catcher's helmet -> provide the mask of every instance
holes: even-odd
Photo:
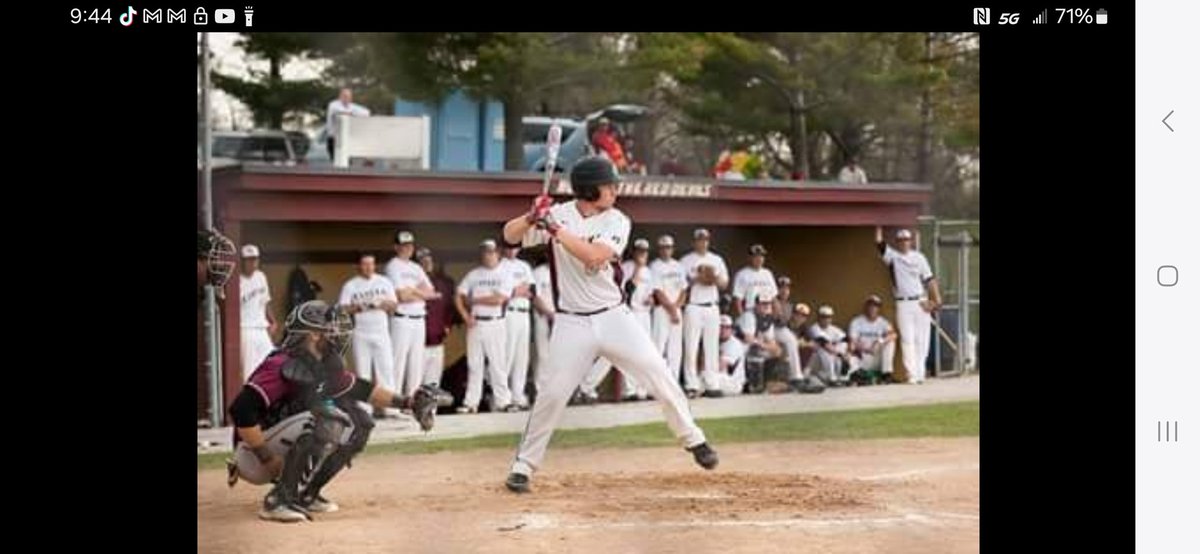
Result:
[[[588,201],[594,201],[599,199],[599,187],[606,184],[615,184],[620,182],[620,178],[614,165],[607,159],[601,156],[590,156],[582,159],[573,166],[570,175],[570,181],[572,189],[576,198]]]
[[[234,272],[238,255],[237,251],[232,241],[215,230],[198,230],[197,258],[206,261],[208,266],[207,273],[209,283],[218,288],[223,287]]]
[[[342,356],[349,345],[354,325],[352,317],[338,306],[330,306],[321,300],[313,300],[302,303],[291,311],[286,321],[286,334],[283,347],[288,348],[299,346],[306,335],[313,333],[323,333],[337,352]]]

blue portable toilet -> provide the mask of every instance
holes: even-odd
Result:
[[[396,99],[394,113],[399,116],[429,116],[431,120],[431,168],[436,171],[504,171],[504,118],[503,105],[496,101],[477,101],[460,91],[456,91],[435,105]]]

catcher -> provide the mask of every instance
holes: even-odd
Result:
[[[257,367],[229,409],[235,428],[233,458],[227,462],[231,488],[239,478],[258,485],[274,482],[258,516],[263,519],[284,522],[311,520],[310,512],[336,512],[339,506],[321,495],[321,489],[364,448],[374,423],[356,402],[367,401],[379,408],[410,408],[423,430],[431,430],[438,403],[436,388],[428,384],[418,389],[411,398],[402,397],[355,375],[343,366],[343,356],[352,334],[352,321],[347,313],[316,299],[297,306],[287,318],[285,338],[281,346]]]

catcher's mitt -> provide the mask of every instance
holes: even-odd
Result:
[[[421,386],[414,394],[411,403],[411,407],[413,416],[417,421],[423,431],[429,431],[433,428],[434,422],[434,416],[438,408],[439,400],[438,401],[439,392],[436,386],[431,384],[427,384]]]
[[[715,285],[717,282],[717,275],[714,267],[710,265],[700,265],[697,269],[697,281],[704,285]]]

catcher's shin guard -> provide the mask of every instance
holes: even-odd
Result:
[[[306,505],[319,496],[321,489],[331,481],[341,470],[350,466],[350,460],[365,448],[374,425],[370,415],[354,406],[347,411],[354,424],[348,440],[339,446],[321,462],[304,487],[301,495],[302,503]]]
[[[268,512],[281,506],[294,507],[298,504],[301,481],[312,469],[312,462],[324,456],[324,449],[314,433],[306,432],[298,438],[285,457],[283,470],[279,478],[264,500],[264,512]]]

